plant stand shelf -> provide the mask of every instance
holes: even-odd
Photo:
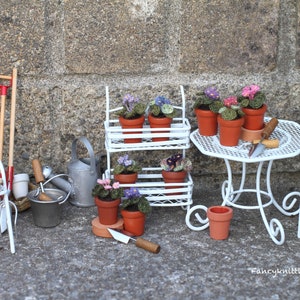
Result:
[[[145,195],[151,206],[169,207],[178,206],[187,207],[189,210],[189,206],[193,203],[192,198],[193,186],[193,182],[190,174],[188,174],[186,181],[183,183],[164,183],[161,173],[162,169],[160,168],[143,168],[141,173],[138,175],[138,179],[137,183],[133,184],[121,184],[120,186],[126,188],[133,187],[137,187],[141,194]],[[105,173],[105,178],[113,178],[113,168],[110,172],[107,169]],[[177,189],[176,186],[181,186]]]
[[[174,118],[170,128],[158,128],[160,129],[151,128],[147,120],[142,129],[123,129],[118,120],[111,116],[123,107],[114,108],[110,108],[110,100],[108,87],[106,87],[106,119],[104,123],[105,133],[105,146],[107,153],[107,168],[103,175],[103,178],[113,178],[113,170],[111,167],[110,153],[135,151],[162,150],[181,150],[185,157],[185,150],[190,148],[190,133],[191,127],[189,122],[185,115],[185,99],[183,87],[180,86],[182,101],[181,106],[173,106],[182,113],[180,117]],[[180,206],[184,209],[189,210],[192,203],[193,182],[190,173],[184,183],[164,183],[161,172],[162,168],[149,168],[143,168],[138,177],[138,181],[134,184],[121,184],[122,187],[137,187],[141,194],[145,195],[151,206],[168,207]],[[124,140],[130,138],[142,138],[142,143],[125,143]],[[168,137],[168,141],[153,142],[151,138]],[[141,133],[131,133],[137,131]]]

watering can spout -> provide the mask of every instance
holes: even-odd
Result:
[[[71,197],[75,194],[73,186],[71,182],[65,179],[61,178],[61,176],[56,174],[52,172],[52,168],[49,166],[43,166],[42,169],[43,175],[47,180],[51,179],[51,182],[58,188],[68,193],[70,192],[70,194]]]

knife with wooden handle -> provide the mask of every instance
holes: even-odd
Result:
[[[107,229],[110,233],[115,240],[116,238],[116,240],[126,244],[131,240],[135,241],[135,245],[138,247],[148,251],[156,254],[159,253],[160,249],[160,247],[159,245],[144,239],[140,237],[134,238],[118,231],[114,230],[110,228],[107,228]]]
[[[261,139],[258,144],[253,144],[249,152],[249,157],[254,158],[261,154],[264,150],[266,148],[264,144],[263,143],[264,140],[269,138],[272,133],[278,124],[278,119],[276,118],[272,118],[266,125],[261,134]]]

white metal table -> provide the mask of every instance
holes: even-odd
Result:
[[[300,238],[300,205],[296,206],[298,200],[300,201],[300,192],[296,191],[288,194],[283,198],[282,206],[276,201],[272,193],[270,180],[271,176],[271,170],[273,161],[297,156],[300,152],[300,125],[296,122],[284,120],[279,120],[279,123],[270,138],[278,138],[280,142],[280,147],[273,149],[265,149],[263,153],[253,159],[248,156],[249,148],[249,143],[244,143],[240,141],[238,146],[232,147],[227,147],[220,145],[219,139],[218,135],[212,136],[203,136],[199,134],[198,129],[191,133],[190,138],[195,145],[203,154],[214,157],[224,159],[227,168],[228,178],[223,182],[222,189],[222,196],[223,200],[222,205],[227,205],[242,209],[259,209],[266,228],[271,238],[275,244],[280,245],[284,243],[285,239],[285,235],[283,227],[279,219],[273,218],[268,223],[264,208],[272,204],[283,214],[287,216],[299,215],[298,232],[298,238]],[[190,209],[186,217],[186,223],[189,228],[193,230],[203,230],[209,226],[208,219],[202,218],[198,212],[202,210],[207,211],[207,207],[200,205],[196,205]],[[247,165],[253,163],[258,163],[256,174],[256,184],[255,189],[248,189],[244,187],[247,173]],[[242,162],[242,172],[239,187],[236,191],[233,187],[233,176],[230,161]],[[236,203],[243,192],[252,192],[256,193],[257,205],[249,206]],[[261,189],[261,183],[262,167],[265,162],[267,163],[266,182],[266,191]],[[191,216],[196,217],[196,222],[201,224],[197,227],[191,223]],[[263,203],[262,199],[262,195],[267,196],[268,201]],[[269,121],[268,117],[265,121]]]

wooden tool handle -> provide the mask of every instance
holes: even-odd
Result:
[[[40,184],[38,183],[44,182],[44,177],[42,171],[42,167],[40,162],[39,159],[33,159],[32,162],[32,166],[36,182],[36,183]]]
[[[279,139],[264,139],[261,143],[265,146],[267,147],[265,148],[278,148],[280,143],[279,144]],[[261,141],[259,140],[253,140],[252,144],[257,144]]]
[[[159,253],[160,249],[160,246],[157,244],[151,242],[142,238],[138,237],[135,242],[136,246],[144,249],[148,251],[156,254]]]
[[[278,124],[278,120],[276,118],[272,118],[266,125],[261,135],[262,138],[265,139],[269,138],[269,137],[272,133]]]

